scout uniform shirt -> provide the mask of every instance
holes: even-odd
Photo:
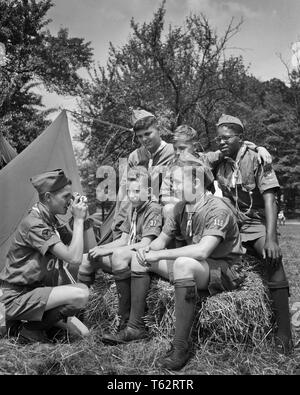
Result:
[[[58,223],[56,218],[50,215],[47,208],[42,203],[37,203],[31,210],[27,216],[23,219],[14,235],[13,240],[6,259],[6,264],[0,275],[0,280],[11,285],[22,286],[28,286],[34,288],[45,285],[53,286],[54,279],[55,265],[57,258],[48,251],[51,246],[61,242],[60,236],[56,229]]]
[[[253,219],[264,220],[265,216],[265,211],[264,200],[262,194],[267,190],[280,187],[275,173],[271,165],[263,166],[259,164],[256,153],[243,144],[237,155],[236,160],[226,157],[218,166],[216,170],[216,177],[220,188],[224,196],[230,199],[236,208],[238,213],[244,220]]]
[[[141,241],[143,237],[155,236],[156,237],[160,235],[162,224],[161,206],[156,202],[151,201],[147,201],[139,207],[137,209],[131,208],[128,215],[126,219],[123,223],[120,228],[121,231],[129,234],[129,240],[128,244],[131,245],[137,243]]]
[[[173,216],[168,218],[162,230],[166,235],[173,238],[182,234],[188,245],[199,243],[204,236],[220,236],[222,240],[209,257],[216,260],[221,259],[226,260],[230,265],[238,261],[244,250],[241,244],[241,240],[238,227],[234,216],[229,207],[225,204],[221,198],[210,195],[206,195],[202,202],[197,203],[194,207],[192,215],[189,211],[188,206],[186,202],[180,202],[175,205]]]

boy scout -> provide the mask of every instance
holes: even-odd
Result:
[[[275,194],[280,187],[274,171],[270,165],[262,166],[258,161],[257,154],[246,147],[243,141],[244,128],[242,122],[237,118],[228,115],[224,115],[218,120],[216,141],[225,158],[216,168],[216,177],[224,196],[230,199],[242,224],[240,229],[243,243],[248,250],[253,249],[263,258],[265,274],[270,293],[276,326],[275,341],[278,352],[287,353],[292,349],[292,343],[288,300],[289,294],[289,286],[282,263],[282,257],[277,238],[276,226],[277,218],[277,208]]]
[[[78,277],[78,281],[90,285],[93,283],[96,270],[101,269],[109,273],[113,273],[119,297],[119,313],[120,319],[119,330],[128,322],[130,310],[131,280],[131,272],[130,265],[132,257],[132,251],[149,245],[152,240],[160,234],[162,224],[161,209],[160,205],[156,202],[151,201],[148,189],[149,174],[144,167],[131,169],[128,174],[127,193],[130,204],[126,219],[120,227],[122,234],[120,238],[108,244],[101,246],[97,246],[90,250],[88,256],[84,255],[83,261],[79,269]]]
[[[220,150],[213,152],[199,152],[198,136],[196,130],[187,125],[181,125],[174,131],[174,140],[173,144],[175,153],[174,159],[167,165],[168,169],[163,179],[160,194],[160,201],[163,206],[163,214],[165,219],[169,213],[172,213],[174,206],[181,199],[177,197],[172,185],[172,168],[176,166],[176,162],[180,154],[187,153],[187,152],[197,157],[204,165],[213,169],[220,163],[223,158],[223,154]],[[259,160],[264,163],[271,163],[272,159],[268,151],[263,147],[258,147],[252,142],[244,141],[248,148],[257,152]],[[211,191],[214,192],[213,180],[212,178],[211,183]]]
[[[151,113],[144,110],[133,110],[132,115],[132,119],[133,131],[140,145],[140,147],[133,151],[128,158],[128,167],[130,168],[138,166],[143,166],[148,170],[152,180],[152,187],[153,197],[157,199],[159,198],[158,193],[161,183],[161,168],[174,159],[174,151],[173,144],[167,143],[161,138],[157,118]],[[126,218],[130,202],[124,198],[126,195],[126,182],[120,184],[120,186],[112,228],[113,230],[114,239],[117,239],[121,234],[120,227]]]
[[[88,288],[84,284],[56,286],[55,281],[55,267],[57,258],[78,266],[81,261],[83,252],[83,225],[87,212],[87,205],[80,201],[80,196],[76,197],[71,206],[71,211],[74,218],[74,225],[70,245],[65,245],[61,239],[59,232],[59,225],[56,215],[65,215],[72,199],[71,182],[60,168],[32,177],[31,181],[39,195],[39,201],[21,222],[15,233],[11,246],[7,255],[6,263],[0,277],[3,294],[0,301],[5,305],[7,322],[9,333],[14,332],[19,335],[22,339],[36,341],[47,341],[46,331],[56,325],[66,327],[70,330],[80,331],[82,335],[86,335],[89,330],[73,315],[86,305],[89,294]],[[68,317],[72,317],[66,323],[62,322]]]
[[[176,325],[175,338],[171,349],[161,361],[161,366],[168,369],[177,370],[184,366],[190,357],[189,337],[192,326],[196,301],[196,288],[204,293],[206,289],[212,295],[225,290],[232,290],[238,287],[241,281],[234,268],[240,263],[240,257],[243,252],[237,224],[233,213],[220,198],[207,194],[207,188],[204,184],[204,172],[210,173],[210,169],[204,169],[202,162],[189,153],[181,157],[173,181],[176,185],[177,190],[181,189],[184,196],[184,200],[176,204],[173,216],[169,217],[160,234],[148,247],[138,250],[136,257],[132,261],[132,281],[131,308],[129,322],[125,329],[110,338],[110,344],[122,343],[142,338],[145,332],[143,318],[145,311],[145,302],[150,282],[149,271],[154,272],[175,283],[175,307]],[[186,241],[186,246],[174,249],[164,249],[176,235],[182,235]]]

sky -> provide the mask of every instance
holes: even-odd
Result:
[[[250,65],[250,72],[262,81],[275,78],[286,80],[286,69],[277,55],[281,54],[283,58],[289,65],[292,54],[291,46],[293,42],[300,41],[300,0],[166,0],[166,27],[170,24],[179,26],[183,24],[185,17],[191,13],[204,13],[211,24],[221,36],[233,16],[237,23],[242,16],[244,20],[240,31],[230,42],[230,52],[235,55],[242,55],[246,65]],[[48,26],[52,34],[56,34],[60,27],[68,27],[70,37],[80,37],[90,42],[94,52],[94,60],[104,66],[107,61],[109,42],[111,42],[116,46],[121,46],[126,43],[131,31],[130,26],[130,21],[132,17],[138,22],[143,23],[151,20],[154,13],[161,4],[161,0],[53,0],[54,5],[47,15],[53,20]],[[76,99],[69,97],[60,97],[54,94],[48,94],[42,91],[46,107],[76,109]],[[77,133],[74,126],[71,122],[71,133]],[[58,116],[56,112],[52,117]]]

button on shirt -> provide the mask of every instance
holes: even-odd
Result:
[[[5,266],[0,275],[0,280],[7,282],[13,285],[24,286],[30,286],[53,285],[53,278],[55,266],[57,258],[49,252],[49,248],[61,241],[59,233],[55,229],[58,223],[55,217],[50,216],[46,207],[40,203],[34,206],[26,217],[22,221],[15,233],[13,239],[12,244],[7,255]]]
[[[244,250],[241,244],[241,240],[239,230],[234,215],[228,206],[223,202],[221,198],[210,195],[206,197],[203,205],[194,213],[192,220],[192,235],[187,233],[188,213],[186,209],[186,202],[178,202],[175,207],[173,216],[168,218],[162,230],[166,235],[173,238],[182,234],[188,245],[199,243],[204,236],[219,236],[222,240],[212,253],[210,258],[217,259],[225,259],[229,262],[233,263],[237,261]]]

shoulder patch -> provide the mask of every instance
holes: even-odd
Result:
[[[264,175],[267,176],[269,176],[272,172],[273,169],[271,164],[267,164],[263,166]]]
[[[44,229],[42,232],[42,236],[45,240],[49,240],[51,238],[52,234],[51,230],[49,229]]]
[[[149,226],[151,227],[155,227],[157,224],[157,220],[155,219],[153,219],[149,221]]]
[[[221,227],[225,224],[224,223],[223,219],[219,219],[217,218],[215,219],[214,220],[214,225],[220,227]]]

